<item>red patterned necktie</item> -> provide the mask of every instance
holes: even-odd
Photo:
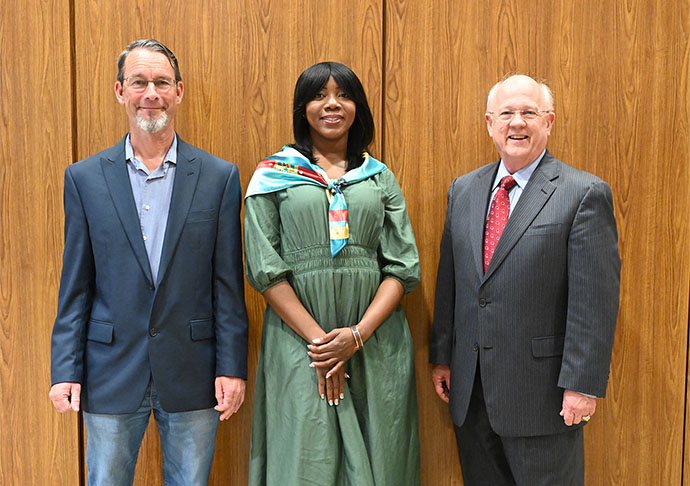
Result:
[[[506,225],[510,211],[510,204],[508,192],[516,183],[512,176],[504,176],[500,182],[500,186],[493,199],[490,208],[489,214],[487,219],[484,237],[484,246],[483,261],[484,271],[486,271],[492,258],[498,242]]]

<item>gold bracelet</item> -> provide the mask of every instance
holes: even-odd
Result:
[[[355,341],[356,350],[362,349],[364,344],[360,333],[358,329],[357,325],[350,327]]]

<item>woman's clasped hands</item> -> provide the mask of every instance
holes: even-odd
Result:
[[[354,325],[355,332],[349,327],[334,329],[320,338],[314,339],[311,344],[307,345],[309,357],[313,360],[309,367],[315,368],[318,379],[318,391],[322,399],[327,399],[330,406],[339,405],[339,401],[345,398],[345,379],[350,377],[345,373],[345,364],[360,347],[355,337],[355,333],[360,333]]]

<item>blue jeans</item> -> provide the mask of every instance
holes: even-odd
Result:
[[[146,392],[140,408],[133,413],[125,414],[96,414],[84,412],[83,416],[87,432],[87,447],[86,458],[88,469],[88,486],[130,486],[133,482],[138,453],[152,411],[157,424],[161,441],[162,455],[162,475],[165,486],[178,486],[207,485],[212,464],[220,412],[210,409],[173,413],[166,412],[161,408],[155,388],[151,382]]]

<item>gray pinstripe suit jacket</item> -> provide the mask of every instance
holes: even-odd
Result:
[[[451,365],[450,409],[454,424],[462,425],[466,416],[478,360],[489,419],[494,430],[501,436],[528,436],[554,434],[566,430],[560,413],[564,388],[601,397],[605,395],[619,302],[620,262],[611,190],[605,182],[593,175],[576,169],[556,159],[547,151],[530,179],[512,213],[485,274],[482,265],[483,232],[491,187],[499,163],[490,164],[454,180],[448,192],[448,203],[437,278],[433,327],[430,339],[430,363]]]

